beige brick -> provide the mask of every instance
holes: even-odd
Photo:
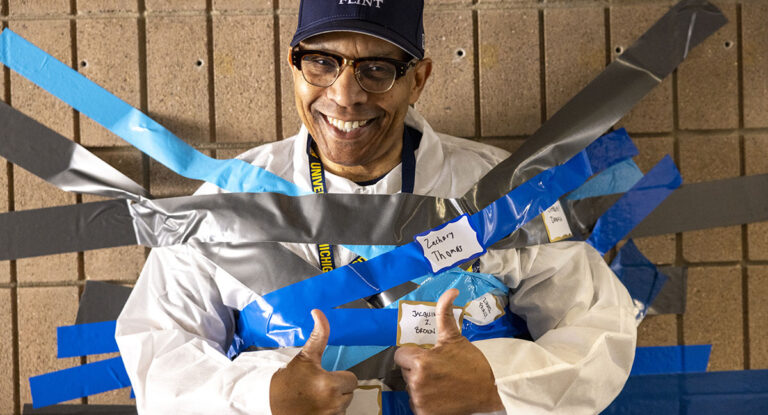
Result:
[[[713,344],[708,370],[713,371],[744,369],[743,338],[742,280],[740,266],[710,266],[708,267],[693,267],[689,269],[688,280],[687,307],[684,315],[684,343],[689,345],[700,344]]]
[[[129,18],[113,19],[80,19],[77,24],[78,68],[82,74],[134,107],[140,107],[139,63],[138,52],[138,28],[136,19]],[[80,115],[81,125],[81,144],[88,146],[126,146],[126,142],[84,115]]]
[[[255,10],[265,10],[273,8],[273,0],[213,0],[213,10],[246,10],[250,11]],[[280,2],[282,3],[286,0]]]
[[[293,9],[297,10],[299,6],[300,2],[300,0],[279,0],[279,5],[280,9],[289,9],[293,10]]]
[[[768,266],[750,266],[748,269],[748,295],[750,354],[750,369],[768,369],[768,331],[768,327],[765,323],[768,319]]]
[[[662,132],[671,131],[673,126],[672,93],[672,79],[668,77],[644,98],[617,124],[626,128],[630,132]],[[663,15],[668,11],[668,7],[661,5],[621,7],[613,7],[610,11],[610,32],[612,59],[616,59],[625,50],[630,46]]]
[[[471,137],[475,135],[474,76],[474,48],[472,38],[472,16],[470,11],[433,12],[425,12],[424,21],[426,37],[426,56],[434,59],[432,74],[420,99],[416,106],[436,131],[463,137]]]
[[[131,387],[126,387],[120,389],[109,391],[94,395],[88,396],[88,403],[95,405],[134,405],[136,404],[135,400],[130,398]],[[90,356],[87,357],[87,362],[90,363],[99,361],[119,356],[119,353],[109,353],[111,354],[106,354]]]
[[[274,38],[273,15],[261,16],[237,16],[215,17],[213,21],[214,39],[215,101],[216,117],[216,142],[268,142],[276,140],[275,80]]]
[[[73,139],[73,110],[69,106],[16,73],[12,71],[11,78],[12,102],[14,107],[31,117],[68,138]],[[33,20],[28,21],[12,21],[9,28],[67,65],[71,65],[71,51],[70,24],[69,20]]]
[[[192,194],[203,182],[194,180],[180,176],[153,160],[150,160],[150,191],[156,198],[180,196],[184,196]],[[210,151],[203,151],[203,153],[209,156],[211,155]]]
[[[281,90],[281,109],[282,137],[289,137],[295,135],[301,126],[301,122],[296,109],[294,94],[292,67],[288,61],[288,55],[291,40],[296,29],[298,19],[297,15],[289,15],[280,15],[279,20],[279,60],[276,64],[280,64]],[[280,8],[284,7],[282,0]]]
[[[525,135],[533,133],[541,123],[538,13],[536,9],[524,9],[522,10],[483,10],[478,13],[481,126],[481,136]]]
[[[125,12],[138,12],[138,4],[137,0],[77,0],[77,10],[79,14],[96,13]]]
[[[663,315],[652,315],[646,316],[638,327],[637,347],[660,346],[664,346],[677,345],[677,315],[669,314]]]
[[[649,260],[655,264],[671,264],[675,263],[676,257],[676,239],[675,234],[667,234],[663,235],[659,235],[637,238],[634,241],[639,249]]]
[[[740,170],[739,141],[737,136],[709,136],[687,135],[679,138],[680,158],[680,169],[685,182],[692,183],[710,181],[739,176]],[[683,233],[683,255],[686,260],[696,262],[739,260],[742,259],[741,226],[730,226]]]
[[[741,226],[737,225],[735,226],[719,227],[708,229],[694,231],[684,232],[682,236],[683,253],[683,257],[686,261],[693,262],[732,261],[739,261],[742,257],[742,241]]]
[[[14,168],[15,210],[24,210],[63,205],[69,205],[75,202],[74,195],[58,189],[20,168]],[[77,279],[77,254],[60,254],[41,257],[22,259],[17,260],[17,274],[19,282],[44,281],[61,281]]]
[[[64,325],[70,325],[74,323],[78,305],[78,287],[47,287],[45,288],[19,288],[18,294],[19,365],[21,382],[20,387],[21,403],[32,403],[27,378],[79,365],[79,358],[57,359],[56,334],[56,327]],[[70,402],[78,403],[78,399]]]
[[[745,168],[746,175],[768,174],[768,135],[762,134],[748,135],[744,138]],[[748,259],[753,260],[768,260],[768,222],[747,224],[748,254]]]
[[[765,23],[768,19],[768,4],[756,2],[743,2],[741,11],[742,21],[742,54],[744,121],[744,127],[768,127],[768,28]]]
[[[725,129],[738,127],[739,121],[737,57],[738,51],[736,28],[736,5],[716,2],[728,19],[728,23],[694,49],[678,69],[678,103],[679,125],[681,129]]]
[[[43,1],[39,0],[9,0],[9,13],[11,16],[16,15],[39,15],[62,14],[70,14],[70,0],[47,0]]]
[[[206,8],[206,0],[146,0],[146,7],[148,11],[204,11]]]
[[[606,62],[605,49],[604,17],[602,8],[569,8],[565,9],[553,8],[544,11],[545,42],[546,94],[547,117],[550,117],[583,88],[603,70]]]
[[[13,352],[14,345],[13,344],[14,338],[12,330],[12,314],[11,289],[4,288],[0,290],[0,370],[3,374],[0,378],[0,390],[4,391],[0,395],[0,414],[12,414],[14,409],[13,391],[16,386],[13,382],[14,365]]]
[[[425,0],[425,8],[429,8],[433,6],[448,5],[471,5],[473,0]]]
[[[685,183],[704,182],[740,176],[740,161],[739,138],[734,135],[713,135],[709,136],[691,134],[679,138],[680,160],[680,169]]]
[[[210,142],[209,125],[209,112],[208,57],[204,16],[190,16],[188,17],[151,17],[147,19],[147,63],[148,101],[150,116],[186,142]]]

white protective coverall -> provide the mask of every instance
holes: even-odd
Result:
[[[509,414],[594,414],[605,408],[620,391],[633,363],[636,333],[633,305],[628,293],[597,252],[583,242],[561,242],[518,250],[491,250],[480,259],[480,271],[495,275],[510,287],[509,310],[525,318],[535,342],[510,338],[474,341],[490,363],[503,402]],[[240,310],[257,298],[256,294],[192,248],[185,245],[153,249],[133,291],[118,320],[116,338],[136,396],[139,414],[270,414],[269,387],[272,374],[292,359],[299,348],[246,352],[231,361],[225,356],[234,327],[233,309]],[[415,193],[443,197],[460,197],[490,169],[508,155],[505,151],[475,142],[435,133],[418,113],[411,108],[405,122],[423,133],[416,155]],[[249,150],[241,158],[311,190],[306,149],[307,131],[303,127],[297,136]],[[401,191],[401,166],[396,167],[377,183],[363,187],[326,171],[326,180],[329,193],[389,194]],[[316,266],[320,263],[315,245],[284,244],[295,253]],[[337,267],[346,264],[357,255],[336,246]],[[197,193],[221,192],[212,185],[204,185]]]

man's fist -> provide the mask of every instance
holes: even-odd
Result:
[[[353,373],[346,371],[327,372],[321,366],[322,355],[327,343],[330,329],[328,321],[324,314],[319,310],[312,310],[312,315],[314,322],[314,328],[302,351],[283,369],[278,370],[272,378],[270,386],[270,405],[273,414],[278,415],[313,414],[344,414],[351,401],[358,382],[356,377]]]
[[[433,414],[469,414],[479,412],[491,412],[504,409],[497,391],[493,374],[489,364],[481,352],[464,337],[457,326],[452,313],[452,304],[458,294],[458,290],[452,289],[445,292],[438,301],[436,311],[438,337],[434,349],[425,349],[412,346],[400,347],[395,354],[395,362],[400,366],[410,397],[411,406],[416,415]]]

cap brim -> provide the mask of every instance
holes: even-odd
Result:
[[[424,56],[423,52],[417,47],[400,35],[377,24],[364,21],[350,19],[348,20],[342,20],[319,22],[304,28],[300,31],[296,32],[290,44],[291,48],[295,46],[300,42],[314,36],[326,33],[337,32],[352,32],[366,34],[386,41],[398,47],[417,59],[422,59]]]

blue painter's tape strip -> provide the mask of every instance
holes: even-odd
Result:
[[[591,197],[595,197],[613,194],[625,193],[631,189],[643,176],[642,172],[633,160],[627,159],[612,166],[606,169],[600,174],[591,179],[581,186],[569,194],[565,196],[565,200],[578,200]]]
[[[290,182],[265,170],[236,159],[219,160],[208,157],[181,140],[155,121],[16,34],[9,29],[5,29],[0,36],[0,60],[7,66],[122,138],[176,173],[189,178],[207,181],[232,192],[274,192],[292,195],[310,194]]]
[[[621,240],[682,183],[682,179],[673,161],[669,156],[665,156],[663,159],[599,218],[587,242],[602,254],[604,254]]]
[[[592,168],[596,172],[602,171],[613,165],[618,161],[635,157],[639,152],[624,128],[610,132],[600,137],[586,147],[587,154],[591,161]]]
[[[130,382],[121,357],[117,357],[29,378],[30,387],[33,401],[33,407],[37,408],[112,390],[130,386]]]
[[[681,346],[672,346],[638,347],[636,350],[635,358],[630,375],[670,374],[679,373],[706,372],[711,351],[711,345],[683,345]]]
[[[768,370],[749,370],[741,371],[692,373],[657,375],[630,376],[624,388],[615,401],[601,413],[605,415],[645,415],[649,414],[660,415],[752,415],[768,413]]]
[[[118,352],[119,350],[114,336],[116,328],[116,321],[100,322],[58,327],[57,330],[58,358],[62,358],[83,356],[95,354]]]
[[[645,316],[648,307],[653,301],[658,294],[668,278],[658,270],[658,268],[645,257],[639,250],[632,240],[628,240],[621,248],[612,262],[610,267],[627,289],[635,305],[640,307],[636,317],[639,321]]]

